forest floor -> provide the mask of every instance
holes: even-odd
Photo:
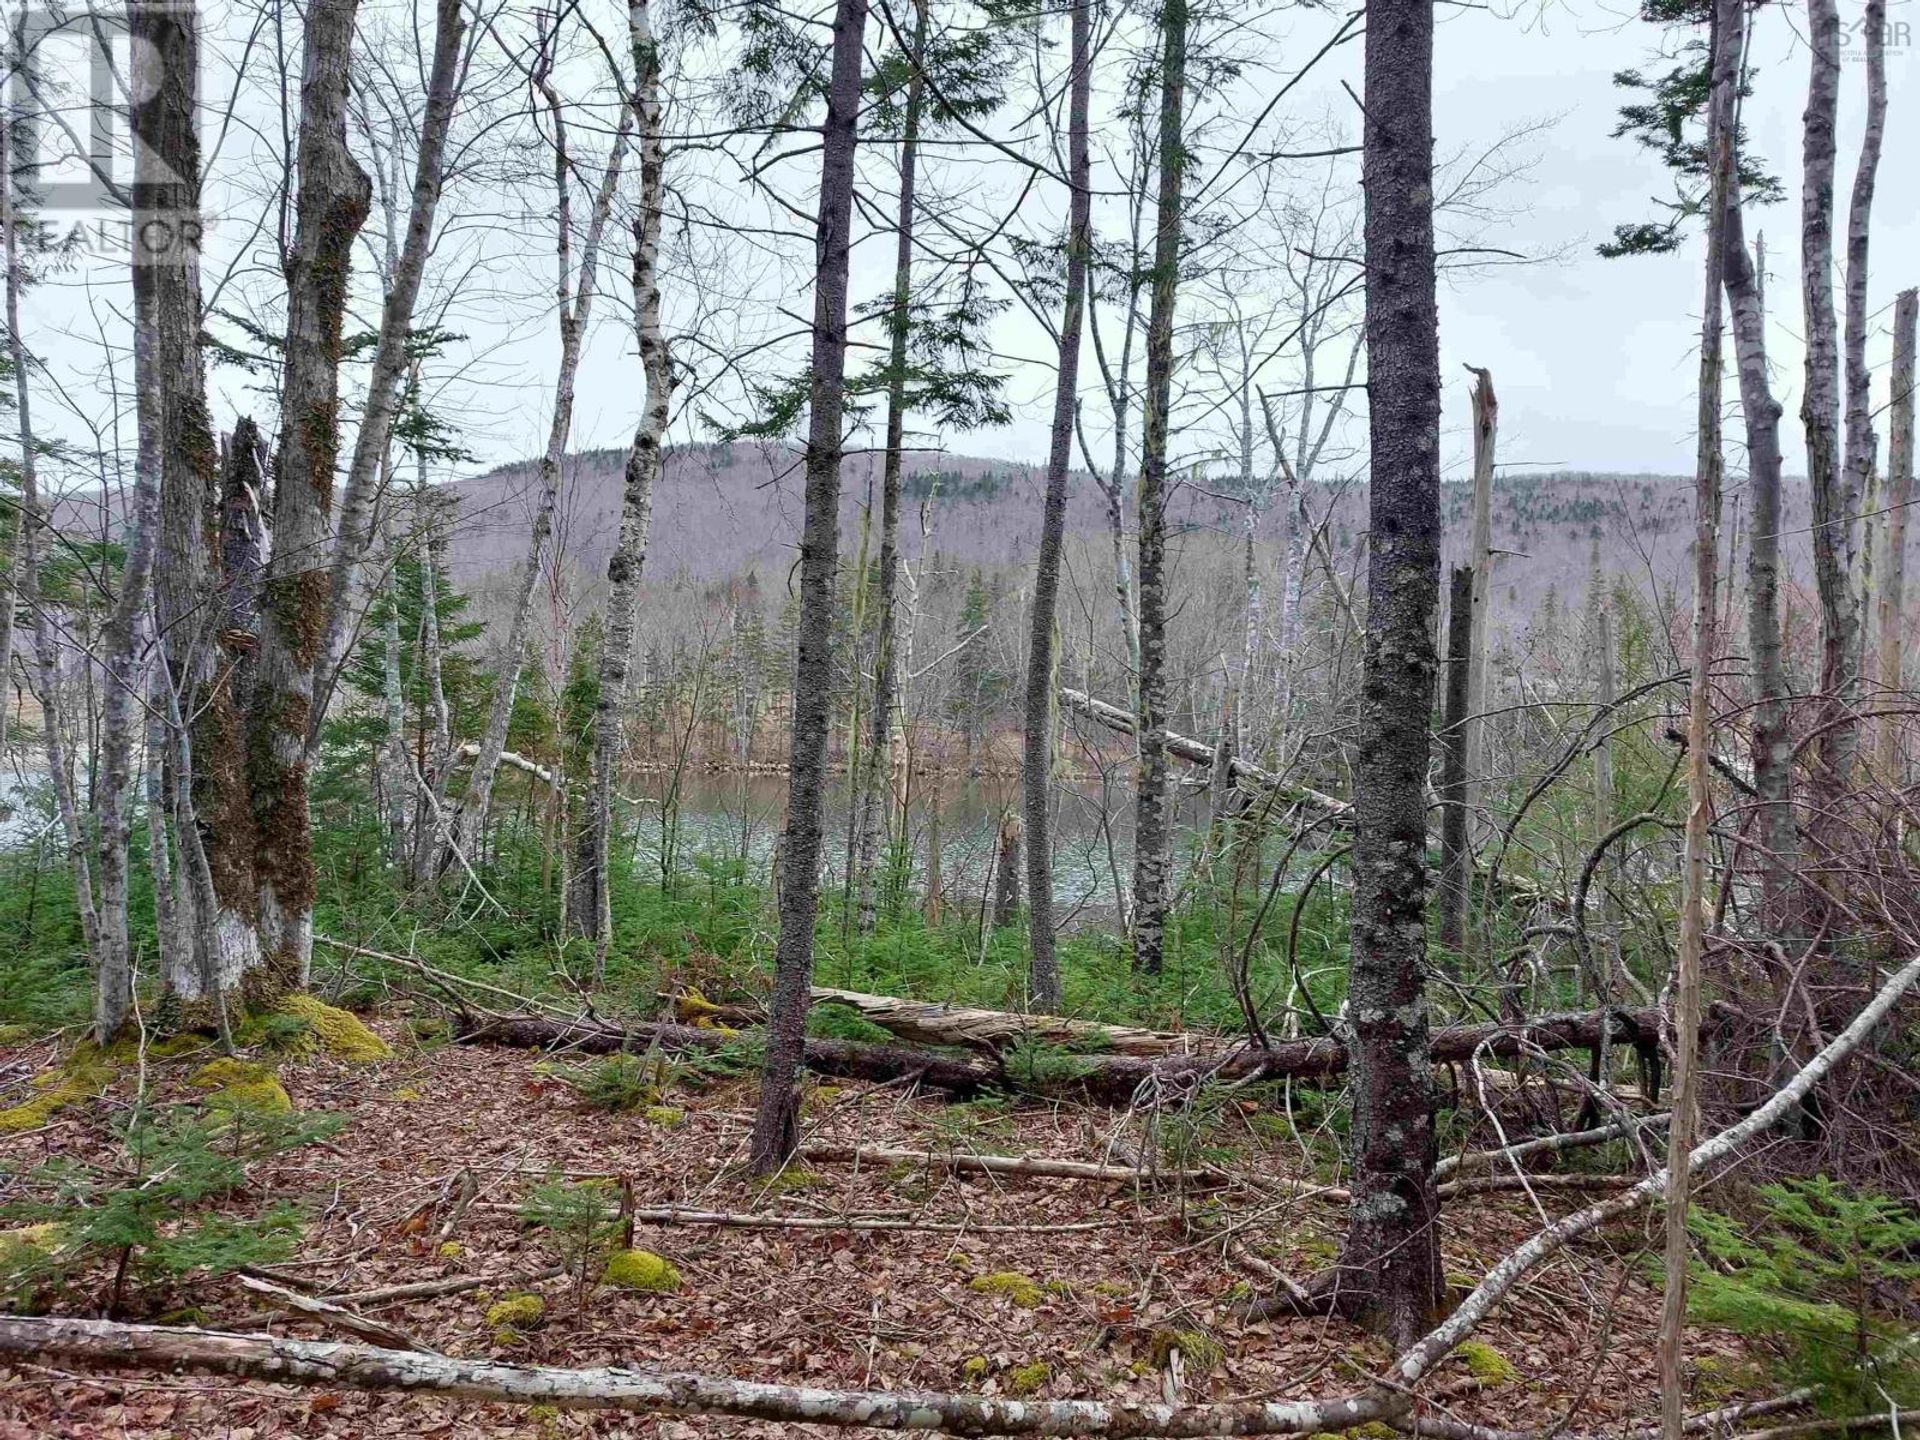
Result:
[[[327,1055],[276,1062],[295,1108],[345,1117],[333,1137],[256,1162],[246,1190],[219,1203],[242,1214],[273,1198],[297,1198],[306,1221],[295,1255],[267,1269],[280,1281],[332,1296],[469,1274],[487,1283],[459,1294],[354,1307],[449,1355],[572,1367],[620,1365],[832,1386],[1191,1401],[1291,1397],[1357,1389],[1389,1356],[1383,1344],[1335,1320],[1244,1321],[1239,1301],[1266,1288],[1222,1235],[1299,1279],[1326,1267],[1344,1220],[1344,1205],[1299,1192],[1327,1180],[1334,1137],[1305,1138],[1249,1102],[1219,1104],[1190,1152],[1236,1177],[1227,1187],[1201,1190],[947,1171],[944,1167],[809,1162],[764,1185],[744,1174],[754,1077],[675,1083],[656,1108],[618,1115],[586,1108],[550,1058],[519,1050],[415,1041],[403,1019],[375,1020],[396,1056],[380,1064],[350,1064]],[[769,1435],[802,1428],[723,1418],[680,1420],[488,1405],[434,1396],[347,1392],[204,1376],[82,1370],[65,1363],[0,1363],[0,1440],[40,1437],[472,1437]],[[1659,1299],[1647,1260],[1659,1241],[1643,1218],[1574,1248],[1529,1278],[1467,1353],[1448,1360],[1424,1391],[1439,1413],[1516,1428],[1569,1420],[1578,1432],[1656,1416],[1653,1358]],[[949,1152],[1131,1160],[1142,1142],[1140,1122],[1111,1112],[985,1102],[954,1106],[889,1087],[831,1086],[808,1079],[803,1115],[807,1140]],[[966,1230],[749,1229],[641,1224],[633,1242],[668,1259],[680,1275],[673,1293],[640,1293],[598,1283],[583,1295],[569,1276],[527,1280],[558,1263],[549,1236],[521,1218],[529,1192],[553,1174],[629,1181],[637,1205],[811,1217],[885,1216]],[[131,1100],[139,1071],[125,1068],[101,1101],[0,1141],[0,1201],[60,1159],[112,1164],[120,1153],[108,1115]],[[123,1316],[330,1339],[347,1337],[279,1314],[230,1276],[134,1288]],[[1543,1222],[1527,1195],[1502,1192],[1455,1199],[1445,1212],[1448,1282],[1463,1285]],[[1697,1331],[1690,1339],[1700,1406],[1770,1391],[1731,1335]],[[147,1065],[151,1100],[201,1099],[187,1078],[212,1052]],[[97,1315],[112,1275],[104,1265],[78,1277],[50,1303],[60,1314]],[[49,1044],[0,1048],[9,1104],[25,1075],[54,1062]],[[525,1291],[544,1298],[542,1321],[510,1330],[488,1320],[490,1306]],[[1541,1190],[1538,1202],[1552,1215],[1583,1203],[1579,1194]],[[472,1176],[472,1202],[454,1215],[463,1175]]]

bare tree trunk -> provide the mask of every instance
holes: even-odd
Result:
[[[466,24],[464,0],[436,0],[435,41],[405,237],[388,283],[364,410],[344,484],[330,568],[326,632],[315,670],[313,711],[308,732],[309,764],[317,755],[322,721],[350,640],[355,573],[372,537],[369,522],[375,498],[375,477],[387,462],[393,427],[402,396],[402,375],[408,366],[413,314],[429,254],[434,220],[443,182],[445,145],[458,98]]]
[[[837,557],[848,295],[857,116],[862,92],[862,47],[868,0],[837,0],[823,143],[817,235],[809,434],[806,457],[806,500],[801,549],[788,812],[781,847],[784,863],[779,899],[780,920],[766,1052],[749,1162],[755,1174],[770,1174],[786,1163],[798,1141],[798,1074],[803,1052],[819,894],[826,746],[832,706],[834,586]]]
[[[1865,0],[1863,20],[1867,99],[1863,136],[1851,192],[1847,224],[1844,305],[1845,477],[1842,496],[1842,521],[1851,614],[1843,702],[1851,707],[1860,702],[1865,660],[1865,625],[1869,602],[1872,522],[1863,517],[1875,482],[1877,438],[1874,430],[1867,356],[1870,223],[1887,110],[1885,59],[1886,0]],[[1842,783],[1849,774],[1859,743],[1857,719],[1850,719],[1834,737],[1834,773]]]
[[[992,913],[992,924],[997,929],[1010,927],[1017,923],[1020,900],[1020,859],[1022,844],[1021,823],[1018,816],[1009,814],[1000,826],[997,840]]]
[[[382,629],[382,703],[386,729],[380,768],[390,850],[396,869],[405,873],[416,844],[409,817],[414,813],[414,768],[407,747],[406,712],[401,672],[401,637],[397,554],[392,535],[391,515],[375,521],[383,553],[375,561],[383,566],[384,614]]]
[[[1691,1158],[1698,1126],[1698,1028],[1701,1010],[1701,967],[1707,920],[1710,829],[1711,675],[1717,643],[1718,554],[1721,496],[1722,300],[1740,56],[1743,52],[1744,0],[1715,0],[1707,144],[1709,171],[1708,219],[1699,377],[1694,576],[1693,657],[1689,693],[1687,774],[1688,791],[1679,949],[1673,991],[1673,1080],[1666,1201],[1664,1295],[1658,1359],[1664,1440],[1680,1440],[1684,1430],[1686,1392],[1682,1376],[1688,1269],[1691,1257],[1687,1225],[1692,1179]]]
[[[1807,105],[1803,117],[1803,174],[1801,256],[1806,355],[1801,415],[1806,439],[1815,577],[1822,617],[1819,687],[1823,697],[1823,730],[1819,748],[1821,794],[1831,799],[1843,789],[1853,750],[1852,724],[1844,717],[1854,700],[1857,617],[1847,554],[1849,513],[1839,455],[1840,400],[1836,326],[1831,280],[1840,24],[1836,0],[1808,0],[1808,37],[1811,65]]]
[[[1353,1083],[1350,1161],[1353,1202],[1339,1268],[1342,1311],[1404,1345],[1424,1332],[1442,1296],[1425,968],[1425,797],[1435,668],[1433,632],[1441,536],[1438,460],[1440,390],[1433,221],[1432,96],[1433,0],[1375,0],[1366,30],[1364,147],[1366,315],[1371,455],[1369,585],[1355,795],[1349,1006]]]
[[[612,932],[610,862],[615,778],[623,750],[621,720],[628,691],[640,583],[649,542],[653,496],[661,472],[673,382],[671,358],[664,329],[658,275],[665,198],[659,51],[648,0],[629,0],[629,41],[634,66],[641,195],[634,223],[633,288],[636,326],[645,382],[645,407],[626,460],[620,534],[608,567],[608,615],[596,709],[588,815],[576,861],[572,922],[576,932],[594,939],[596,981],[604,979]]]
[[[1744,243],[1744,218],[1737,164],[1728,182],[1724,238],[1725,286],[1733,336],[1748,457],[1751,533],[1748,545],[1748,632],[1755,678],[1750,748],[1757,803],[1756,826],[1760,857],[1761,912],[1764,925],[1778,936],[1791,926],[1798,835],[1792,800],[1792,741],[1787,704],[1788,684],[1783,655],[1780,591],[1780,533],[1782,526],[1782,467],[1779,432],[1782,408],[1771,391],[1759,273]]]
[[[1165,728],[1168,705],[1166,634],[1168,604],[1166,562],[1167,462],[1185,155],[1183,129],[1188,11],[1187,0],[1165,0],[1160,16],[1163,30],[1159,123],[1159,186],[1150,315],[1146,340],[1146,382],[1139,495],[1139,761],[1134,844],[1133,903],[1133,962],[1137,970],[1154,976],[1163,968],[1171,863],[1171,822]]]
[[[160,412],[167,429],[160,450],[158,557],[155,579],[156,618],[166,669],[165,698],[174,828],[193,944],[193,959],[170,973],[175,992],[186,1002],[202,1002],[224,1029],[223,992],[257,964],[255,846],[246,770],[246,738],[236,678],[253,654],[253,574],[225,576],[230,593],[221,594],[223,560],[213,517],[222,505],[218,455],[207,410],[200,338],[202,319],[197,267],[153,266],[150,275],[161,347],[154,373],[164,392]],[[160,93],[137,111],[143,140],[176,179],[169,203],[175,236],[198,232],[201,174],[198,133],[199,18],[195,6],[139,5],[129,15],[140,42],[162,56]],[[251,474],[251,488],[243,497],[254,533],[264,544],[264,474]]]
[[[1470,837],[1480,827],[1475,818],[1483,805],[1486,763],[1486,724],[1491,576],[1491,497],[1497,438],[1498,404],[1489,370],[1476,367],[1471,402],[1474,445],[1474,458],[1469,562],[1473,578],[1466,706],[1463,735],[1466,789],[1463,801],[1468,817]]]
[[[1058,599],[1065,518],[1091,238],[1090,121],[1092,19],[1090,0],[1076,0],[1071,17],[1069,56],[1068,180],[1070,185],[1065,292],[1061,322],[1042,529],[1035,570],[1023,728],[1023,809],[1027,842],[1028,925],[1030,946],[1029,1001],[1040,1010],[1057,1010],[1063,1001],[1054,935],[1051,812],[1058,657]]]
[[[557,208],[557,271],[556,300],[561,347],[548,440],[538,471],[538,497],[527,557],[519,574],[500,669],[459,816],[459,841],[472,847],[484,837],[492,795],[523,668],[534,597],[552,531],[572,417],[576,380],[582,345],[596,291],[600,244],[621,172],[630,135],[631,106],[624,109],[590,214],[576,278],[571,267],[571,161],[568,149],[564,106],[550,79],[551,55],[543,55],[535,76],[550,113]]]
[[[450,837],[445,831],[446,798],[453,757],[451,712],[444,684],[444,649],[439,620],[438,578],[444,563],[445,535],[435,516],[423,455],[417,457],[413,512],[420,550],[421,588],[421,616],[416,665],[424,680],[424,724],[430,726],[422,752],[411,874],[416,887],[429,881]]]
[[[896,658],[900,491],[909,339],[916,166],[925,83],[924,68],[929,15],[926,0],[916,0],[911,63],[900,150],[900,177],[890,343],[887,424],[882,482],[882,520],[878,580],[878,611],[874,626],[874,690],[866,756],[855,787],[858,815],[855,858],[859,930],[869,934],[875,925],[875,872],[879,842],[881,794],[890,773],[891,736],[898,689]]]
[[[1920,293],[1908,288],[1897,297],[1893,327],[1894,347],[1890,384],[1890,430],[1886,501],[1888,509],[1878,605],[1878,684],[1893,696],[1904,690],[1905,591],[1907,507],[1912,501],[1914,475],[1916,314],[1920,311]],[[1883,785],[1901,786],[1904,778],[1897,717],[1885,717],[1878,730],[1878,765]]]
[[[1456,956],[1464,954],[1472,872],[1469,824],[1466,720],[1471,711],[1469,692],[1472,648],[1474,572],[1470,566],[1458,566],[1451,570],[1442,738],[1443,769],[1439,793],[1442,803],[1440,905],[1439,941]]]
[[[1597,540],[1593,547],[1590,570],[1591,640],[1595,665],[1595,703],[1600,713],[1609,714],[1616,702],[1617,686],[1611,598],[1607,595]],[[1604,862],[1599,913],[1605,932],[1606,969],[1603,976],[1593,975],[1593,1004],[1608,1005],[1623,999],[1623,961],[1616,919],[1615,885],[1622,873],[1617,851],[1612,851]],[[1612,735],[1608,727],[1595,741],[1593,752],[1592,793],[1595,836],[1610,834],[1616,823],[1616,794]]]
[[[198,243],[176,235],[175,180],[150,143],[134,144],[133,235],[170,237],[155,250],[136,245],[132,256],[133,322],[133,375],[136,394],[137,452],[121,585],[103,633],[104,692],[100,739],[100,780],[96,800],[99,941],[93,1015],[95,1040],[104,1047],[118,1034],[130,1013],[133,995],[133,961],[129,931],[128,810],[132,777],[134,701],[141,686],[139,650],[152,584],[160,492],[168,434],[165,376],[168,342],[163,332],[171,317],[159,273],[166,269],[186,270],[197,289]],[[144,100],[135,107],[134,131],[143,140],[166,127],[163,53],[152,44],[134,44],[133,88]]]
[[[31,615],[34,648],[33,673],[38,690],[49,778],[73,876],[76,908],[89,958],[97,966],[100,958],[100,927],[88,842],[77,800],[60,699],[59,644],[41,587],[42,538],[48,531],[48,514],[38,488],[38,443],[32,423],[29,379],[30,358],[20,329],[20,297],[25,281],[15,205],[10,115],[0,127],[0,229],[4,230],[6,257],[6,331],[15,390],[15,418],[19,435],[19,565],[15,583],[18,599]]]
[[[327,580],[321,561],[329,546],[339,428],[339,368],[353,244],[370,210],[371,184],[346,145],[346,112],[351,52],[358,0],[313,0],[306,13],[299,127],[297,215],[292,248],[282,259],[289,293],[273,512],[274,545],[265,576],[255,688],[248,716],[248,773],[255,820],[259,944],[272,986],[303,989],[310,970],[315,881],[309,811],[307,737],[316,717],[314,679],[327,628]]]

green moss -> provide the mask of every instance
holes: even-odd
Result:
[[[985,1355],[974,1355],[965,1360],[960,1367],[960,1373],[963,1379],[977,1383],[985,1378],[990,1371],[990,1363]]]
[[[220,1057],[200,1067],[189,1079],[189,1083],[200,1089],[217,1090],[235,1085],[252,1084],[275,1078],[273,1070],[262,1064],[230,1057]]]
[[[201,1067],[188,1082],[199,1088],[212,1091],[207,1103],[218,1108],[288,1114],[293,1108],[289,1096],[270,1068],[262,1064],[221,1056]]]
[[[653,1105],[645,1108],[642,1113],[645,1120],[654,1125],[664,1128],[672,1128],[684,1122],[686,1115],[684,1110],[674,1107],[662,1105]]]
[[[763,1190],[767,1193],[780,1193],[802,1190],[832,1188],[832,1180],[808,1169],[795,1166],[789,1166],[764,1181]]]
[[[1471,1376],[1490,1387],[1510,1383],[1519,1378],[1519,1374],[1512,1362],[1493,1346],[1482,1341],[1469,1339],[1458,1345],[1455,1352],[1462,1360]]]
[[[656,1253],[644,1250],[616,1250],[609,1258],[603,1274],[605,1283],[631,1290],[654,1293],[673,1293],[680,1289],[683,1279],[676,1267]]]
[[[460,1243],[452,1241],[442,1242],[438,1248],[437,1253],[439,1258],[447,1260],[457,1260],[465,1256],[465,1249]]]
[[[113,1063],[89,1039],[77,1046],[62,1063],[33,1077],[31,1084],[39,1093],[21,1104],[0,1111],[0,1135],[19,1133],[46,1125],[61,1110],[83,1103],[99,1094],[113,1075]]]
[[[545,1318],[545,1300],[537,1294],[520,1292],[508,1296],[490,1305],[485,1313],[486,1323],[497,1331],[506,1330],[517,1332],[537,1327]]]
[[[17,1024],[0,1025],[0,1046],[19,1046],[30,1042],[34,1037],[32,1029],[28,1026]]]
[[[0,1270],[21,1262],[45,1257],[58,1247],[61,1237],[61,1227],[53,1221],[0,1231]]]
[[[1172,1352],[1178,1351],[1187,1365],[1202,1371],[1212,1370],[1225,1359],[1225,1349],[1219,1342],[1204,1333],[1189,1330],[1164,1329],[1153,1332],[1149,1351],[1156,1365],[1163,1367],[1168,1364]]]
[[[969,1288],[978,1293],[1005,1298],[1023,1308],[1036,1308],[1042,1301],[1044,1293],[1041,1286],[1029,1276],[1018,1272],[996,1272],[975,1276],[969,1283]]]
[[[391,1058],[392,1052],[387,1043],[349,1012],[326,1004],[310,994],[293,994],[284,998],[279,1007],[280,1014],[300,1018],[311,1027],[320,1044],[327,1052],[345,1060],[370,1063]]]
[[[1014,1368],[1008,1372],[1004,1388],[1009,1396],[1021,1397],[1035,1393],[1052,1379],[1051,1365],[1041,1359]]]

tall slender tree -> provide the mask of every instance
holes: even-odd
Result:
[[[749,1163],[756,1174],[771,1174],[787,1162],[798,1142],[798,1080],[810,994],[823,829],[823,795],[833,688],[834,581],[837,564],[849,272],[858,115],[867,0],[836,0],[826,111],[822,124],[822,162],[816,230],[815,281],[804,514],[800,560],[800,602],[796,636],[788,811],[780,850],[779,927],[766,1051]]]
[[[886,782],[898,688],[896,659],[900,508],[912,301],[915,193],[922,113],[925,102],[929,6],[926,0],[914,0],[914,28],[908,61],[910,67],[900,143],[894,281],[888,318],[889,345],[885,447],[882,474],[882,517],[873,648],[874,684],[862,773],[856,778],[858,922],[862,932],[872,931],[876,916],[875,874],[880,832],[881,793]]]
[[[1691,1185],[1691,1157],[1698,1126],[1698,1044],[1711,820],[1711,679],[1717,645],[1718,557],[1721,500],[1722,296],[1726,275],[1725,250],[1733,170],[1735,106],[1747,0],[1717,0],[1712,27],[1707,146],[1709,162],[1705,275],[1699,369],[1694,553],[1693,652],[1689,687],[1687,788],[1679,946],[1673,988],[1674,1081],[1667,1170],[1663,1309],[1658,1356],[1664,1440],[1680,1440],[1686,1431],[1682,1359],[1687,1286],[1691,1254],[1687,1224]]]
[[[659,271],[666,194],[660,40],[654,29],[649,0],[629,0],[628,15],[640,182],[639,204],[634,214],[632,276],[636,328],[645,386],[644,408],[626,459],[619,535],[608,565],[609,599],[593,728],[593,753],[587,817],[578,842],[569,906],[574,932],[593,939],[596,977],[603,979],[612,935],[610,872],[614,784],[621,755],[621,711],[628,694],[640,584],[649,541],[654,490],[662,470],[673,383],[672,361],[663,321]]]
[[[1133,952],[1136,969],[1158,975],[1164,963],[1166,919],[1171,887],[1171,826],[1167,742],[1168,704],[1167,650],[1168,586],[1166,539],[1170,418],[1186,153],[1183,142],[1189,0],[1162,0],[1159,123],[1159,174],[1150,311],[1145,347],[1146,383],[1138,509],[1139,709],[1139,776],[1135,818],[1133,888]]]
[[[1884,691],[1898,692],[1904,689],[1907,508],[1912,501],[1915,461],[1916,318],[1920,308],[1920,292],[1910,288],[1898,294],[1895,307],[1893,360],[1890,373],[1889,438],[1886,499],[1888,512],[1884,535],[1884,557],[1879,568],[1877,681]],[[1897,720],[1884,716],[1878,729],[1878,762],[1882,784],[1900,785],[1904,776]]]
[[[1378,0],[1369,10],[1365,41],[1364,234],[1370,457],[1368,596],[1354,790],[1355,827],[1348,1011],[1352,1030],[1351,1208],[1339,1273],[1341,1305],[1348,1315],[1405,1345],[1424,1331],[1442,1295],[1426,989],[1426,786],[1436,665],[1434,643],[1441,533],[1438,458],[1440,384],[1433,213],[1433,0]]]
[[[1030,937],[1029,1000],[1040,1010],[1058,1010],[1063,1002],[1054,936],[1051,823],[1051,801],[1055,720],[1057,610],[1072,441],[1078,397],[1078,381],[1091,236],[1090,114],[1091,108],[1091,0],[1076,0],[1070,21],[1067,165],[1071,190],[1066,241],[1066,285],[1061,322],[1042,527],[1035,565],[1024,714],[1022,774]]]

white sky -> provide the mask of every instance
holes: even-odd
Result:
[[[1552,121],[1529,142],[1539,163],[1504,202],[1518,212],[1485,242],[1557,258],[1464,276],[1442,290],[1441,321],[1446,473],[1460,474],[1465,445],[1465,363],[1491,367],[1502,398],[1502,462],[1593,470],[1684,472],[1691,470],[1701,244],[1696,233],[1676,255],[1605,261],[1592,248],[1619,222],[1649,218],[1670,187],[1652,154],[1609,135],[1623,94],[1611,81],[1616,69],[1643,64],[1656,37],[1623,0],[1557,0],[1516,10],[1500,0],[1491,9],[1441,5],[1435,122],[1441,153],[1484,147],[1514,128]],[[494,222],[494,231],[441,287],[462,296],[452,325],[469,336],[449,365],[466,442],[487,464],[534,454],[543,448],[557,342],[544,298],[551,284],[550,237],[538,202],[467,197],[465,214]],[[1798,122],[1807,66],[1797,5],[1761,10],[1752,55],[1760,73],[1745,115],[1754,149],[1788,184],[1788,202],[1749,214],[1748,230],[1766,233],[1772,346],[1789,471],[1799,468]],[[1890,111],[1873,234],[1874,361],[1884,363],[1893,292],[1920,281],[1920,42],[1920,11],[1912,0],[1892,0],[1889,70]],[[29,338],[98,427],[114,406],[79,398],[105,390],[98,338],[123,335],[124,267],[53,280],[29,296]],[[600,316],[579,381],[574,447],[625,444],[639,406],[641,380],[625,318],[624,232],[612,239]],[[1236,118],[1257,105],[1334,31],[1339,14],[1285,9],[1257,17],[1262,48],[1232,108]],[[950,439],[954,450],[1027,461],[1043,459],[1052,383],[1049,369],[1016,365],[1007,390],[1017,414],[1009,427]],[[1329,114],[1358,131],[1340,81],[1360,89],[1361,46],[1348,44],[1288,100],[1295,115]],[[1863,107],[1864,70],[1851,56],[1843,72],[1838,227],[1842,229]],[[270,408],[259,382],[229,372],[215,375],[217,424],[227,425],[239,407]],[[998,323],[996,347],[1013,355],[1045,356],[1050,343],[1017,307]],[[874,234],[857,251],[855,293],[874,294],[889,273],[892,237]],[[816,157],[789,161],[781,186],[797,204],[811,205]],[[259,205],[231,193],[221,235],[244,240]],[[760,277],[763,296],[799,311],[810,301],[772,268]],[[717,190],[732,171],[710,155],[677,160]],[[410,0],[367,0],[364,13],[404,24]],[[1026,208],[1030,215],[1057,214],[1059,199],[1044,182]],[[256,241],[252,282],[270,290],[274,280]],[[42,405],[43,425],[75,427],[58,402]],[[364,285],[360,323],[372,323],[376,295]],[[1857,20],[1862,0],[1841,0],[1843,21]],[[1082,364],[1089,397],[1097,384],[1090,351]]]

